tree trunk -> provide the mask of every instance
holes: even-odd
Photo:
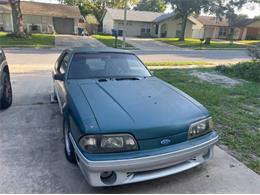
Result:
[[[186,16],[185,14],[182,18],[182,23],[181,34],[179,38],[179,41],[185,41],[185,36],[186,26],[188,18],[187,14]]]
[[[233,45],[234,29],[232,26],[230,29],[229,39],[230,41],[230,45]]]
[[[23,22],[22,15],[20,7],[20,0],[9,0],[10,6],[11,4],[12,12],[13,23],[14,35],[17,37],[25,37],[25,34],[23,26]]]

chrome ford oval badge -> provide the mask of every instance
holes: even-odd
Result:
[[[161,142],[161,145],[167,145],[171,143],[171,140],[167,138],[162,140],[161,140],[160,144]]]

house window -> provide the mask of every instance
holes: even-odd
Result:
[[[147,31],[145,32],[150,33],[150,29],[149,28],[145,30]]]
[[[29,32],[36,33],[41,32],[41,27],[38,25],[32,24],[30,25],[29,26]]]
[[[144,33],[145,33],[145,28],[141,28],[141,32]]]
[[[219,36],[226,36],[227,34],[227,28],[222,28],[222,26],[219,30]]]

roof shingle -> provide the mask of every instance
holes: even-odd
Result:
[[[217,19],[216,17],[210,16],[198,16],[196,19],[200,21],[203,25],[214,26],[229,26],[228,24],[228,20],[224,18],[221,20]]]
[[[59,4],[42,3],[34,2],[29,2],[21,1],[21,3],[20,5],[22,14],[34,15],[51,16],[55,17],[74,18],[79,18],[80,16],[80,12],[78,7],[76,6],[71,6]],[[4,5],[0,5],[0,12],[2,11],[11,12],[10,5],[6,4]]]
[[[127,20],[130,21],[147,22],[152,22],[158,17],[164,14],[164,13],[153,12],[143,11],[127,10]],[[117,9],[107,8],[107,14],[108,12],[111,16],[113,20],[124,20],[124,10],[122,9]]]
[[[80,12],[78,7],[76,6],[71,6],[59,4],[55,4],[30,2],[21,2],[21,8],[22,14],[41,15],[59,17],[75,18],[79,18],[80,16]]]
[[[7,5],[4,5],[0,4],[0,13],[10,13],[11,12],[11,8]]]

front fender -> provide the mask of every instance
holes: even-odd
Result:
[[[67,117],[66,119],[68,120],[69,124],[70,132],[73,138],[76,141],[77,145],[79,141],[82,136],[84,136],[84,135],[78,126],[74,119],[72,115],[68,113],[66,117]]]

